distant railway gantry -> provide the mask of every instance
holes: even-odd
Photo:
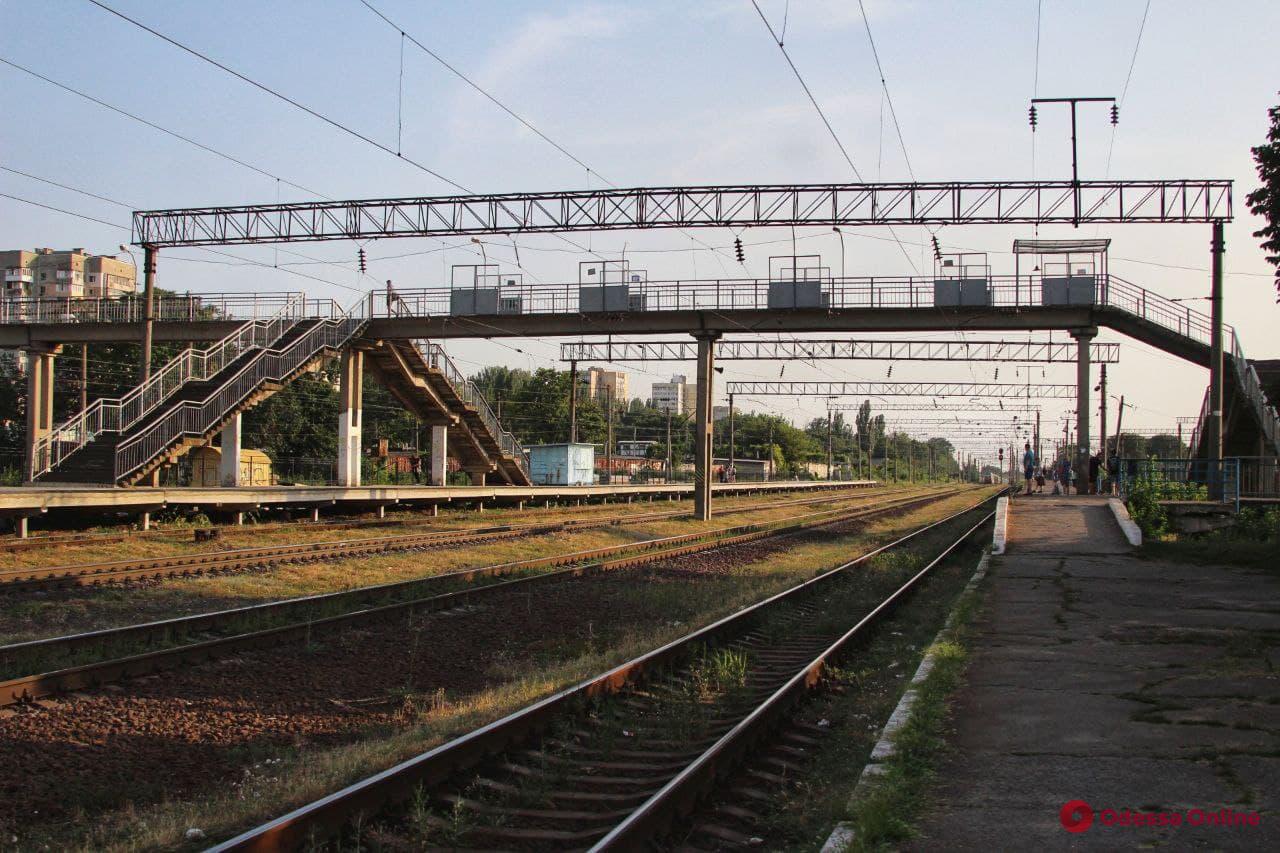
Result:
[[[1071,399],[1076,396],[1077,388],[1075,384],[950,382],[917,382],[760,381],[756,382],[729,382],[726,387],[727,393],[744,397],[767,396],[797,396],[820,397],[855,396],[875,397],[880,396],[959,397],[1014,399],[1039,398]]]
[[[805,340],[720,340],[714,345],[717,360],[855,360],[1035,362],[1076,364],[1077,344],[1069,341],[1016,342],[985,340],[856,340],[844,339]],[[647,361],[694,361],[697,355],[697,344],[691,340],[576,342],[561,344],[560,361],[642,362]],[[1095,363],[1116,363],[1119,359],[1119,343],[1090,343],[1090,358]]]

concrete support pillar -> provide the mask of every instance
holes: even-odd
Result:
[[[243,526],[244,522],[244,512],[238,511],[233,514],[234,518],[234,524],[238,526]]]
[[[523,500],[519,500],[516,507],[517,511],[523,511],[525,503]]]
[[[35,446],[50,435],[53,425],[54,359],[57,350],[27,350],[27,381],[25,479],[28,483],[34,479],[35,473],[41,469],[45,460],[37,459]]]
[[[338,486],[357,487],[361,484],[361,454],[363,352],[353,348],[343,352],[340,379],[340,416],[338,428]]]
[[[29,534],[29,520],[25,515],[15,520],[15,531],[17,538],[24,539],[28,538]]]
[[[447,477],[447,450],[448,430],[447,426],[433,426],[432,428],[429,464],[429,484],[433,486],[445,486]]]
[[[430,508],[430,516],[434,518],[439,516],[439,508],[438,504],[432,504]]]
[[[377,509],[377,519],[385,519],[386,515],[386,509],[385,505],[379,505]]]
[[[477,501],[476,508],[476,513],[483,513],[485,508],[484,501]]]
[[[242,445],[242,414],[236,413],[221,430],[221,455],[219,465],[219,484],[224,487],[237,487],[243,485],[240,461]]]
[[[320,511],[319,507],[314,507],[311,512],[311,520],[314,522],[320,522]]]
[[[714,343],[719,337],[719,333],[701,333],[695,335],[697,347],[695,450],[694,517],[698,520],[708,520],[711,516],[712,471],[713,453],[713,431],[712,410],[714,371]]]
[[[142,531],[147,531],[151,529],[151,512],[143,512],[140,517],[140,527]]]
[[[1089,459],[1091,446],[1090,435],[1090,412],[1091,374],[1090,351],[1091,343],[1097,332],[1096,328],[1074,330],[1071,335],[1077,340],[1077,419],[1075,451],[1073,461],[1076,476],[1077,494],[1083,486],[1086,492],[1088,485]]]

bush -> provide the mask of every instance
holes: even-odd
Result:
[[[1164,500],[1208,500],[1207,486],[1195,483],[1170,480],[1158,467],[1153,466],[1129,486],[1127,505],[1131,516],[1142,530],[1144,537],[1153,538],[1164,534],[1168,528],[1168,514],[1158,502]]]

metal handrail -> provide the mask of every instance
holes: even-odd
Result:
[[[107,297],[21,297],[0,299],[0,324],[137,323],[145,321],[145,302],[137,293],[124,296]],[[279,312],[281,306],[298,297],[298,292],[265,293],[211,293],[158,296],[153,299],[153,319],[164,322],[266,319]]]
[[[202,401],[182,401],[140,433],[116,448],[114,472],[117,481],[142,467],[184,435],[203,436],[266,381],[282,381],[325,348],[340,348],[362,328],[366,321],[359,309],[365,305],[362,298],[343,318],[322,320],[283,350],[265,349],[259,352],[232,377]]]
[[[102,433],[125,431],[159,407],[187,382],[209,380],[248,350],[267,346],[279,339],[306,315],[305,294],[295,293],[270,319],[248,321],[208,348],[201,351],[189,346],[146,380],[121,397],[96,399],[89,407],[56,426],[35,443],[33,450],[33,477],[46,473]]]
[[[463,402],[474,408],[496,442],[502,454],[512,458],[523,472],[528,473],[528,460],[526,451],[512,433],[504,429],[488,402],[474,382],[464,376],[439,344],[415,341],[416,346],[426,359],[429,366],[440,373]]]

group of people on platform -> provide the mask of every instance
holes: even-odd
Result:
[[[1052,464],[1042,465],[1029,442],[1024,445],[1022,465],[1026,488],[1025,495],[1044,494],[1047,486],[1051,486],[1053,495],[1085,494],[1114,494],[1119,475],[1120,461],[1114,454],[1104,463],[1101,452],[1095,453],[1089,457],[1087,480],[1081,483],[1068,454],[1062,453]]]

